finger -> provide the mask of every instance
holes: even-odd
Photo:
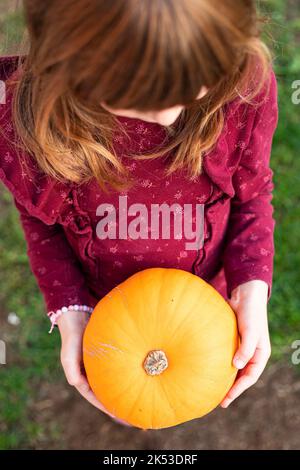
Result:
[[[94,406],[110,416],[110,417],[114,417],[114,415],[109,412],[99,401],[94,394],[89,385],[86,379],[83,375],[81,375],[80,380],[80,381],[75,387],[80,394],[90,403]]]
[[[221,407],[226,408],[247,389],[256,383],[265,368],[269,357],[269,353],[267,348],[262,349],[258,348],[255,352],[255,354],[244,370],[240,372],[238,378],[223,400],[220,405]]]
[[[90,388],[86,378],[84,376],[81,371],[81,364],[78,360],[74,359],[68,359],[62,355],[61,361],[68,383],[72,386],[76,388],[81,395],[85,398],[92,404],[99,409],[109,414],[110,414],[104,407],[96,398]]]
[[[254,355],[257,346],[258,340],[257,334],[255,331],[248,328],[244,328],[244,329],[240,331],[241,338],[241,342],[239,347],[233,359],[233,365],[238,369],[243,369],[250,360]]]
[[[99,400],[98,400],[93,392],[90,387],[86,378],[82,374],[81,378],[81,382],[78,386],[74,386],[78,391],[88,402],[108,415],[115,421],[127,426],[131,426],[128,422],[116,417],[105,408]]]
[[[111,417],[116,420],[115,416],[106,409],[102,404],[96,397],[91,389],[89,385],[86,377],[83,373],[84,368],[82,364],[75,360],[69,360],[63,356],[61,360],[63,367],[67,380],[70,385],[75,387],[80,394],[82,396],[90,403],[95,407]],[[118,418],[117,420],[123,424],[130,426],[129,423]]]

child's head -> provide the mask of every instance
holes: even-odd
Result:
[[[109,106],[104,102],[100,102],[101,106],[108,111],[114,115],[121,116],[143,120],[147,122],[151,122],[159,124],[162,126],[169,126],[173,124],[177,119],[183,110],[184,110],[185,106],[181,104],[168,108],[161,110],[141,111],[134,109],[117,109]],[[207,92],[207,87],[202,87],[199,93],[196,98],[198,100],[205,96]]]
[[[256,67],[265,78],[269,61],[269,53],[259,37],[258,21],[254,0],[50,0],[24,0],[30,42],[29,49],[15,97],[14,116],[18,133],[29,151],[34,154],[42,169],[53,176],[79,182],[96,176],[100,184],[107,182],[118,188],[124,170],[112,147],[112,132],[117,123],[115,114],[142,119],[164,125],[173,137],[164,150],[152,155],[158,156],[168,149],[174,152],[169,167],[169,172],[185,166],[194,177],[201,169],[201,158],[215,143],[222,129],[224,105],[244,92]],[[257,83],[254,92],[258,90]]]

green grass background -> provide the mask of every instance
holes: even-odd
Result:
[[[22,324],[18,327],[6,325],[0,331],[0,339],[4,339],[8,345],[7,366],[0,366],[0,449],[25,448],[34,448],[49,439],[58,439],[59,433],[54,423],[46,430],[41,424],[37,424],[31,419],[30,410],[40,384],[45,381],[54,383],[63,379],[59,361],[59,338],[57,334],[47,335],[49,325],[44,312],[42,299],[29,269],[25,246],[16,211],[7,192],[1,189],[0,197],[0,316],[3,326],[9,312],[17,312]],[[300,78],[300,9],[299,0],[272,0],[267,2],[261,2],[262,9],[270,14],[270,22],[266,29],[266,39],[271,46],[275,57],[275,69],[278,79],[280,115],[278,128],[275,136],[272,157],[275,184],[274,201],[276,223],[276,249],[273,293],[269,306],[269,313],[273,350],[273,360],[288,360],[286,354],[290,354],[292,341],[300,337],[299,319],[300,305],[299,287],[300,283],[300,160],[299,156],[300,132],[300,105],[294,105],[291,100],[292,82]],[[0,54],[16,53],[23,36],[23,20],[21,12],[8,11],[7,6],[15,2],[1,0],[0,11]]]

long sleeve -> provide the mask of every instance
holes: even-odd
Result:
[[[63,227],[57,221],[62,206],[68,194],[69,189],[63,185],[58,184],[40,172],[36,162],[29,154],[19,151],[19,147],[15,145],[18,140],[13,124],[12,107],[13,87],[6,85],[6,102],[0,104],[0,179],[11,193],[19,212],[27,244],[27,250],[32,271],[36,278],[45,300],[47,311],[55,311],[65,306],[79,304],[93,307],[95,303],[87,286],[77,258],[65,235]],[[18,57],[0,58],[0,79],[5,82],[17,70]]]
[[[32,271],[36,278],[40,289],[44,297],[46,305],[48,311],[56,311],[62,307],[77,304],[85,305],[93,307],[94,303],[91,298],[78,262],[73,251],[66,238],[62,228],[59,224],[47,225],[38,219],[28,214],[27,210],[19,203],[15,199],[15,203],[19,213],[27,244],[27,251]]]
[[[269,92],[255,112],[254,122],[248,145],[243,151],[239,165],[233,177],[233,182],[235,194],[231,204],[231,214],[229,220],[224,258],[224,267],[227,284],[228,297],[233,289],[245,282],[256,279],[265,281],[269,287],[269,297],[271,293],[274,249],[273,235],[275,223],[273,217],[273,208],[271,203],[273,186],[272,177],[273,173],[270,167],[270,157],[273,137],[278,121],[277,90],[276,78],[272,71]]]

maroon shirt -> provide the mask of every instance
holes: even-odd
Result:
[[[116,131],[114,138],[114,146],[119,156],[132,173],[136,182],[133,188],[121,194],[113,190],[107,195],[100,189],[95,180],[83,185],[61,183],[41,173],[33,159],[26,154],[27,163],[32,170],[29,174],[21,156],[7,138],[0,137],[0,177],[12,194],[19,211],[28,246],[28,254],[32,270],[43,293],[48,310],[54,311],[70,304],[85,304],[93,307],[97,301],[119,283],[135,272],[150,267],[157,266],[178,268],[192,272],[211,283],[226,297],[237,286],[250,280],[259,279],[266,282],[271,290],[274,247],[273,242],[274,221],[272,215],[272,172],[269,166],[272,141],[278,118],[276,77],[271,71],[271,86],[267,94],[265,88],[255,99],[257,106],[241,103],[237,99],[225,107],[225,126],[215,148],[204,157],[202,174],[191,182],[184,171],[178,171],[169,177],[164,176],[165,163],[163,158],[147,161],[136,161],[124,156],[126,150],[143,151],[154,149],[165,137],[165,127],[133,118],[118,117],[119,121],[126,127],[131,139],[125,139]],[[98,205],[106,203],[118,211],[120,195],[127,196],[127,206],[138,203],[143,204],[151,213],[152,204],[192,204],[204,204],[204,243],[197,249],[186,249],[186,238],[176,239],[171,229],[171,239],[157,238],[133,239],[129,237],[100,239],[96,233],[101,216],[97,215]],[[0,105],[0,123],[10,141],[15,137],[11,119],[11,98],[7,97],[6,105]],[[0,64],[0,79],[5,81],[16,68],[16,58],[2,58]],[[119,222],[118,217],[111,222],[118,234]]]

